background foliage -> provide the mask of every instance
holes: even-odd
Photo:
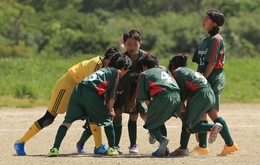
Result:
[[[260,28],[257,24],[258,15],[260,14],[260,0],[248,1],[250,0],[220,0],[216,1],[200,0],[192,0],[188,1],[176,0],[165,0],[157,1],[135,0],[128,1],[122,0],[101,0],[97,1],[89,0],[64,0],[60,1],[44,0],[2,0],[0,3],[0,38],[0,57],[30,57],[39,56],[43,57],[54,56],[60,56],[65,57],[83,54],[98,54],[103,52],[105,48],[111,45],[119,45],[118,41],[123,33],[131,28],[136,28],[141,32],[143,40],[142,43],[142,49],[159,56],[167,57],[171,54],[178,52],[193,53],[201,38],[207,35],[202,28],[202,20],[206,12],[210,9],[218,9],[226,15],[226,22],[220,31],[224,38],[227,46],[228,56],[242,57],[249,56],[253,57],[260,56],[260,46],[258,40],[260,37]]]
[[[122,34],[131,28],[138,29],[142,35],[141,48],[150,53],[159,56],[162,64],[167,66],[169,57],[178,53],[188,53],[191,57],[200,41],[206,34],[202,27],[202,20],[207,10],[218,9],[226,15],[226,21],[220,32],[224,38],[227,48],[225,70],[227,82],[222,98],[222,102],[241,102],[260,103],[260,93],[258,85],[259,79],[259,72],[260,46],[258,41],[260,37],[260,28],[257,20],[260,13],[260,0],[219,0],[215,1],[201,0],[191,0],[187,1],[179,0],[164,0],[158,1],[136,0],[127,1],[123,0],[64,0],[60,1],[46,0],[0,0],[0,7],[0,87],[0,106],[18,106],[22,107],[31,106],[47,105],[51,95],[51,91],[58,78],[66,72],[72,65],[97,55],[103,55],[109,45],[119,46],[119,40]],[[190,62],[191,68],[196,69],[195,64]]]

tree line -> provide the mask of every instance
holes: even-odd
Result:
[[[226,17],[226,21],[220,32],[226,42],[227,50],[227,56],[242,57],[260,57],[260,46],[258,41],[260,37],[260,28],[257,21],[260,10],[260,0],[249,1],[245,0],[220,0],[216,1],[200,0],[192,0],[188,1],[178,0],[162,0],[158,1],[136,0],[100,0],[96,1],[90,0],[64,0],[60,1],[46,0],[1,0],[0,5],[0,57],[4,58],[17,57],[45,57],[50,58],[74,56],[84,54],[103,54],[106,48],[110,45],[114,45],[119,46],[119,41],[124,32],[132,28],[139,30],[142,36],[141,47],[146,51],[164,58],[177,53],[184,53],[193,54],[201,39],[206,36],[206,32],[202,28],[202,20],[206,12],[211,9],[217,9],[224,13]]]

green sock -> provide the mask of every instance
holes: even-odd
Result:
[[[199,145],[200,147],[205,148],[207,147],[207,132],[203,133],[198,133],[199,141]],[[206,121],[200,121],[200,123],[203,123],[208,124],[208,123],[207,119]]]
[[[85,144],[85,143],[89,138],[92,134],[92,133],[90,129],[90,127],[87,127],[83,132],[80,139],[79,139],[78,143],[81,144]]]
[[[119,146],[120,138],[121,140],[122,131],[122,127],[114,127],[115,133],[115,146]]]
[[[60,149],[59,148],[60,146],[62,141],[66,135],[66,133],[68,129],[66,126],[62,125],[61,125],[58,130],[56,135],[55,140],[53,147],[54,148]]]
[[[104,127],[104,129],[106,136],[108,140],[108,143],[109,147],[115,147],[115,134],[114,127],[112,126],[107,126],[109,127]]]
[[[138,122],[134,121],[129,120],[128,123],[128,131],[130,142],[130,144],[131,146],[136,144],[137,134],[137,123]]]
[[[165,126],[165,124],[163,124],[160,128],[162,135],[167,137],[167,130]]]
[[[222,117],[217,118],[215,121],[214,119],[214,123],[217,122],[222,124],[223,128],[221,132],[220,133],[220,134],[224,140],[226,145],[228,146],[232,146],[233,145],[233,141],[230,134],[228,127],[225,121]]]
[[[162,136],[164,136],[161,131],[161,127],[157,127],[157,128],[150,130],[149,131],[150,134],[153,135],[155,139],[159,142],[161,141]]]
[[[180,148],[182,149],[186,149],[187,148],[190,137],[190,132],[189,134],[186,130],[186,128],[182,127],[181,135],[180,140]]]
[[[189,130],[191,134],[192,133],[207,133],[207,131],[211,131],[210,130],[213,126],[213,124],[204,123],[200,122],[201,123],[197,123],[193,128]]]

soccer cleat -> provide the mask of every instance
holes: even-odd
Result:
[[[111,147],[109,147],[108,150],[107,155],[111,156],[115,156],[119,155],[118,151],[115,149]]]
[[[86,152],[85,147],[84,149],[84,144],[77,143],[76,146],[78,154],[85,154]]]
[[[199,146],[195,147],[193,151],[192,150],[190,154],[192,155],[197,154],[202,155],[206,155],[210,152],[209,151],[208,147],[204,148],[203,148]]]
[[[150,132],[149,135],[149,142],[150,144],[154,144],[156,141],[155,137],[153,135],[152,136]]]
[[[129,147],[129,153],[132,154],[138,154],[138,149],[137,151],[138,145],[136,144],[132,145]]]
[[[216,140],[218,134],[223,128],[222,124],[218,123],[215,123],[213,127],[211,129],[210,135],[209,136],[208,143],[211,144]]]
[[[58,156],[58,152],[60,151],[56,148],[52,148],[52,150],[51,148],[48,154],[48,157],[54,157]]]
[[[117,151],[120,155],[124,153],[123,152],[119,146],[118,146],[116,147],[115,147]]]
[[[25,153],[24,148],[25,143],[24,142],[20,142],[20,144],[17,140],[14,144],[14,149],[15,149],[17,154],[20,155],[26,155],[26,151]]]
[[[169,139],[167,137],[163,136],[160,142],[160,145],[158,151],[158,157],[163,157],[165,155],[168,143],[169,143]]]
[[[188,156],[189,155],[189,151],[188,148],[184,149],[178,148],[176,149],[172,152],[169,154],[169,156],[178,157],[184,156]]]
[[[159,148],[154,152],[153,151],[152,156],[156,156],[157,158],[158,154]],[[169,154],[169,149],[170,148],[166,147],[166,151],[164,155],[164,156],[168,156]]]
[[[236,143],[232,143],[234,144],[232,146],[228,146],[225,144],[224,148],[220,154],[217,155],[219,156],[225,156],[232,153],[233,152],[237,151],[238,149],[238,147]]]
[[[108,152],[108,151],[107,147],[103,144],[98,148],[94,147],[94,154],[105,154],[105,156]]]

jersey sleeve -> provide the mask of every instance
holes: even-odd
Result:
[[[147,80],[146,79],[145,74],[141,73],[139,76],[137,86],[137,100],[139,101],[150,100],[150,97],[148,92],[146,91],[149,91],[149,84]]]
[[[204,61],[207,61],[205,62],[216,64],[217,60],[218,59],[221,45],[220,39],[221,41],[220,35],[217,35],[211,39],[208,50],[205,57]]]

